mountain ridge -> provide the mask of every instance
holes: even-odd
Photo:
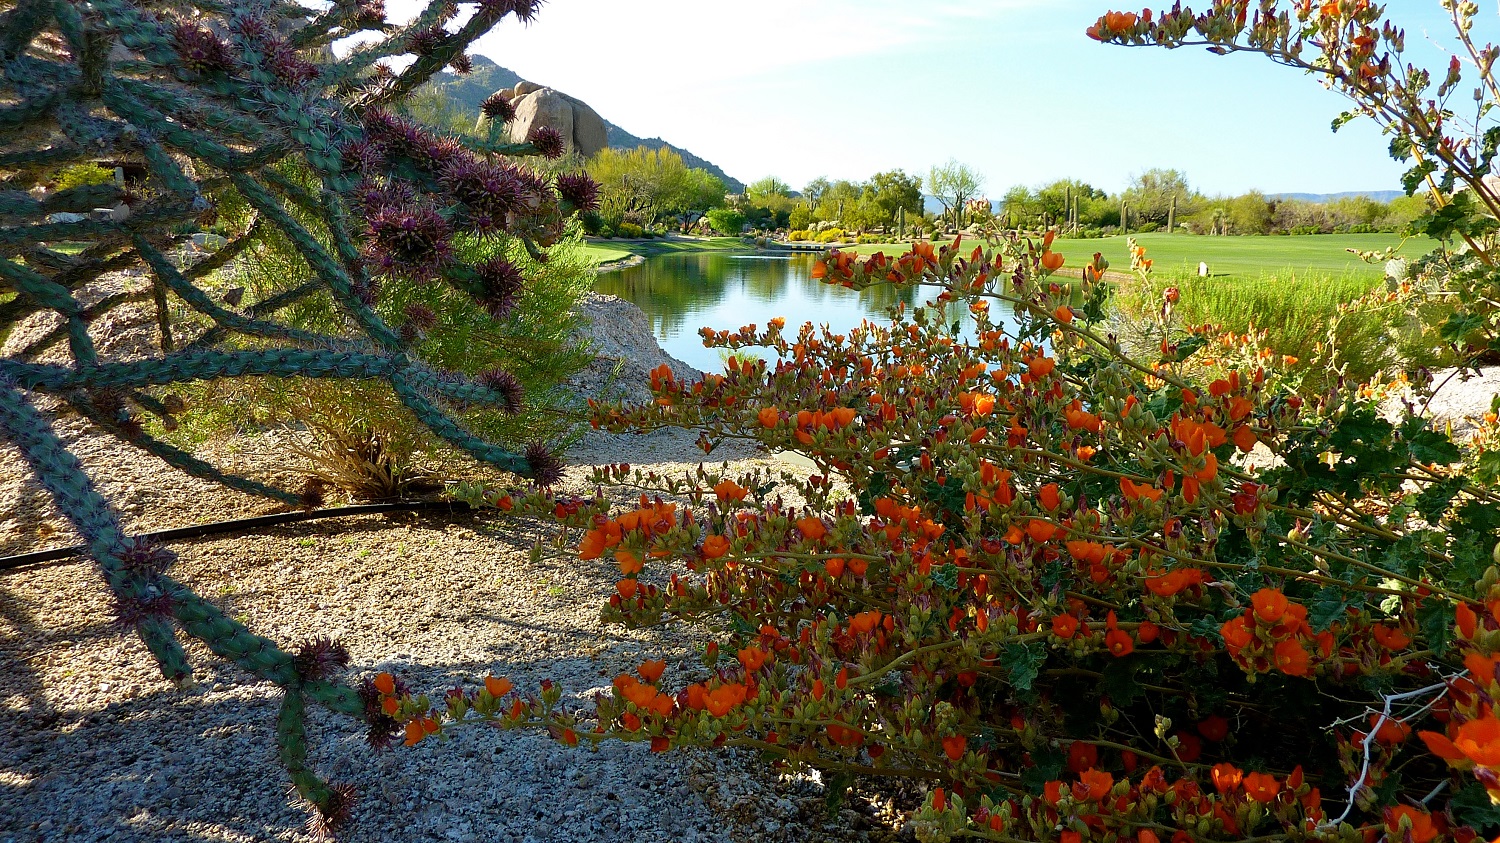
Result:
[[[461,76],[445,72],[436,74],[427,86],[439,91],[477,119],[482,101],[496,91],[509,88],[527,80],[483,55],[475,54],[471,56],[473,66],[472,73]],[[661,138],[640,138],[605,118],[609,147],[619,149],[634,149],[641,146],[650,149],[667,149],[681,156],[687,167],[703,169],[723,181],[730,193],[743,193],[745,188],[744,183],[730,176],[715,164]]]

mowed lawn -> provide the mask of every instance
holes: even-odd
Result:
[[[742,239],[737,237],[675,238],[668,239],[615,240],[587,239],[583,248],[586,254],[601,264],[622,260],[634,255],[646,257],[685,252],[742,250],[748,248]]]
[[[1133,235],[1154,262],[1154,273],[1165,276],[1197,275],[1199,262],[1208,262],[1211,276],[1254,280],[1272,275],[1290,279],[1301,276],[1320,277],[1380,278],[1384,272],[1383,264],[1367,264],[1347,250],[1378,251],[1394,247],[1409,260],[1433,250],[1435,243],[1424,237],[1404,238],[1391,234],[1359,234],[1292,236],[1231,236],[1221,237],[1150,233]],[[1103,254],[1113,270],[1129,271],[1128,237],[1116,237],[1082,240],[1058,239],[1052,249],[1065,256],[1068,267],[1080,267],[1089,262],[1096,251]],[[860,245],[856,250],[863,255],[883,251],[890,255],[905,251],[905,244]]]

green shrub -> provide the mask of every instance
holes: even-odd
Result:
[[[107,168],[92,162],[86,162],[69,166],[59,171],[54,178],[56,190],[60,191],[80,186],[110,184],[114,179],[114,173],[111,168]]]
[[[742,233],[746,222],[746,217],[742,212],[731,208],[718,208],[709,211],[705,216],[713,230],[723,235],[730,236],[737,236]]]
[[[788,240],[791,242],[800,242],[812,240],[815,234],[807,230],[793,230],[788,233]]]
[[[820,243],[829,243],[842,242],[847,238],[844,230],[840,228],[830,228],[822,231],[815,237],[815,242]]]
[[[616,227],[618,236],[628,239],[637,239],[642,237],[644,233],[643,227],[637,224],[630,222],[622,221]]]

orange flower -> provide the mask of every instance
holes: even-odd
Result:
[[[649,660],[642,663],[637,670],[638,674],[648,683],[655,683],[660,679],[664,672],[666,665],[665,660]]]
[[[1072,322],[1074,318],[1072,307],[1061,305],[1053,312],[1053,316],[1059,323],[1068,324]]]
[[[419,718],[409,721],[405,726],[405,736],[404,745],[409,747],[417,744],[426,736]]]
[[[1054,359],[1042,356],[1038,356],[1026,361],[1029,374],[1034,378],[1040,378],[1045,377],[1053,372],[1056,364]]]
[[[643,569],[643,563],[635,554],[628,550],[620,550],[615,552],[615,558],[623,574],[627,576],[641,572]]]
[[[1031,519],[1026,526],[1026,531],[1033,541],[1039,544],[1050,540],[1056,533],[1058,528],[1055,525],[1048,522],[1036,519]]]
[[[1070,771],[1079,774],[1096,766],[1098,762],[1098,749],[1094,744],[1082,741],[1075,741],[1069,745],[1067,765]]]
[[[1105,644],[1112,654],[1118,658],[1131,654],[1134,649],[1134,641],[1128,633],[1122,630],[1115,629],[1108,632],[1105,637]]]
[[[395,679],[393,675],[386,672],[378,673],[373,682],[374,687],[383,695],[393,695],[395,692]]]
[[[1059,486],[1055,483],[1049,483],[1040,488],[1038,495],[1038,500],[1045,509],[1049,511],[1053,511],[1057,510],[1061,503]]]
[[[830,577],[837,578],[843,574],[846,564],[846,560],[842,558],[831,558],[825,561],[825,570]]]
[[[706,537],[703,543],[703,554],[706,559],[717,559],[722,557],[727,554],[730,548],[730,542],[727,537],[720,535],[711,535]]]
[[[485,679],[485,689],[492,697],[497,699],[502,697],[509,693],[513,688],[511,681],[506,678],[499,678],[490,676]]]
[[[803,518],[797,519],[795,523],[797,528],[807,540],[816,541],[825,536],[827,531],[825,526],[821,519],[809,516]]]
[[[945,754],[950,761],[957,762],[962,758],[966,750],[967,740],[965,736],[958,735],[943,738],[942,743]]]
[[[1456,608],[1456,621],[1459,632],[1465,639],[1470,639],[1474,636],[1477,629],[1478,621],[1477,615],[1469,605],[1461,602]]]
[[[1254,448],[1258,441],[1258,437],[1248,425],[1241,425],[1234,433],[1233,440],[1236,446],[1240,451],[1249,453]]]
[[[1221,795],[1226,795],[1238,789],[1242,782],[1244,775],[1240,769],[1229,763],[1220,763],[1214,765],[1211,770],[1211,777],[1215,787]]]
[[[578,554],[580,559],[586,561],[600,558],[606,548],[606,536],[603,530],[596,529],[586,532],[579,545]]]
[[[1230,649],[1232,653],[1250,645],[1254,638],[1244,616],[1238,616],[1221,625],[1221,634],[1226,644]]]
[[[1379,624],[1371,627],[1371,632],[1374,638],[1385,648],[1392,651],[1404,649],[1412,642],[1410,637],[1398,629]]]
[[[768,407],[760,410],[757,416],[759,423],[764,427],[769,429],[774,428],[779,424],[780,418],[779,410],[774,407]]]
[[[1460,726],[1456,737],[1453,741],[1454,746],[1477,765],[1485,767],[1500,768],[1500,720],[1491,714],[1482,718],[1469,721]]]
[[[736,683],[721,686],[709,692],[706,697],[705,702],[708,712],[715,717],[722,717],[729,713],[732,709],[744,703],[747,697],[747,689],[745,685]]]
[[[1432,754],[1449,761],[1458,761],[1466,758],[1465,753],[1456,746],[1453,741],[1441,733],[1429,731],[1421,731],[1417,735],[1424,743]]]
[[[1159,501],[1165,491],[1150,485],[1137,484],[1128,478],[1123,477],[1119,479],[1122,492],[1126,498],[1133,500],[1145,498],[1154,502]]]
[[[1148,576],[1145,582],[1148,590],[1159,596],[1173,596],[1189,587],[1201,584],[1203,580],[1201,570],[1194,568],[1186,568],[1172,571],[1166,574],[1153,576]]]
[[[857,634],[867,634],[871,632],[881,623],[882,613],[878,611],[872,610],[858,613],[849,620],[851,631]]]
[[[1050,272],[1053,272],[1061,268],[1065,262],[1064,255],[1050,251],[1044,251],[1041,257],[1041,264],[1044,269]]]
[[[1087,565],[1098,565],[1104,562],[1108,555],[1108,550],[1105,546],[1095,542],[1083,541],[1067,541],[1066,547],[1070,555],[1075,559]]]
[[[626,599],[630,599],[634,597],[638,588],[638,584],[637,580],[628,578],[617,581],[616,586],[617,590],[622,597]]]
[[[1221,715],[1212,715],[1197,723],[1197,731],[1205,738],[1216,743],[1221,742],[1227,738],[1229,730],[1229,721]]]
[[[1253,800],[1264,803],[1272,801],[1280,789],[1280,784],[1272,775],[1257,772],[1245,774],[1243,784],[1246,794]]]
[[[1444,830],[1444,824],[1442,820],[1425,811],[1413,806],[1399,805],[1385,808],[1383,817],[1388,840],[1408,840],[1412,843],[1429,843]]]
[[[1256,592],[1251,598],[1255,616],[1260,620],[1271,624],[1280,623],[1287,613],[1289,604],[1288,599],[1277,589],[1265,588]]]
[[[740,486],[732,480],[724,479],[712,488],[720,501],[726,503],[744,500],[748,494],[748,489]]]
[[[1071,615],[1059,615],[1052,618],[1052,627],[1054,634],[1061,638],[1070,639],[1076,634],[1079,626],[1079,620],[1075,617]]]
[[[1278,643],[1274,650],[1274,659],[1276,667],[1286,674],[1292,676],[1307,676],[1309,672],[1309,655],[1300,643],[1294,639],[1287,639]]]
[[[400,709],[400,701],[395,697],[391,696],[387,696],[382,699],[381,706],[383,712],[388,715],[394,717],[397,715]]]
[[[1093,801],[1099,801],[1108,796],[1114,785],[1113,776],[1108,772],[1095,769],[1088,769],[1080,774],[1080,783],[1083,789],[1082,798]]]
[[[760,670],[770,656],[767,652],[754,645],[737,651],[738,659],[748,672],[753,673]]]

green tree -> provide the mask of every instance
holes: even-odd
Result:
[[[967,165],[950,158],[945,164],[931,166],[927,178],[927,189],[944,207],[946,213],[950,215],[955,226],[962,226],[965,204],[980,194],[984,187],[984,179],[982,175]]]
[[[888,226],[894,223],[899,212],[904,209],[908,215],[920,216],[922,212],[922,182],[919,176],[905,174],[904,170],[897,169],[877,173],[872,176],[865,189],[879,214],[874,224]]]
[[[1136,177],[1124,195],[1133,216],[1138,214],[1140,220],[1165,225],[1172,212],[1173,201],[1176,201],[1176,213],[1180,218],[1197,210],[1193,207],[1195,196],[1184,174],[1174,169],[1152,168]]]
[[[746,198],[752,202],[756,202],[774,197],[789,198],[791,194],[791,189],[789,185],[774,176],[768,176],[747,185],[745,193]]]
[[[651,224],[666,216],[704,210],[723,204],[724,188],[721,181],[703,171],[688,168],[679,154],[669,150],[640,147],[633,150],[603,149],[587,163],[587,172],[599,185],[601,216],[613,226],[629,217],[643,224]]]
[[[838,180],[830,184],[821,194],[814,214],[819,221],[845,223],[845,216],[853,213],[863,194],[862,185],[846,180]]]
[[[721,234],[728,235],[740,235],[746,222],[746,215],[737,209],[729,208],[718,208],[708,212],[705,216],[712,228]]]
[[[806,230],[813,221],[813,210],[806,201],[801,201],[793,208],[789,215],[788,226],[794,230]]]
[[[808,202],[811,207],[816,207],[820,201],[822,196],[831,187],[831,183],[826,177],[818,177],[809,182],[803,189],[802,193],[804,199]]]
[[[1228,201],[1227,206],[1228,221],[1232,231],[1237,234],[1253,234],[1262,235],[1270,233],[1274,220],[1275,204],[1259,191],[1252,191]]]

